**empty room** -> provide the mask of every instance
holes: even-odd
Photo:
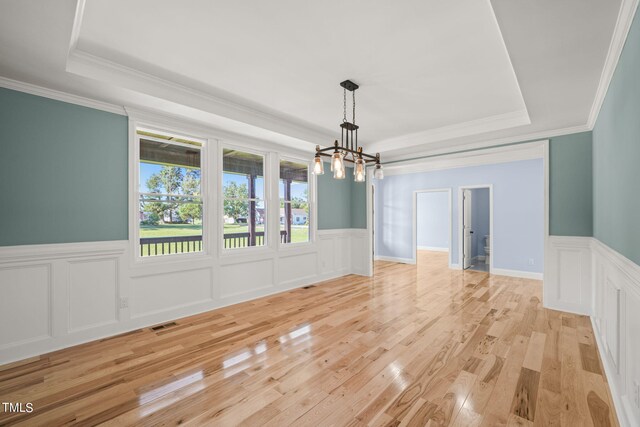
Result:
[[[0,379],[0,426],[129,425],[258,426],[640,426],[640,228],[637,224],[640,151],[640,23],[638,0],[468,0],[336,1],[0,0]]]

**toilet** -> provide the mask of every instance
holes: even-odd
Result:
[[[490,250],[491,252],[490,243],[490,235],[486,235],[484,236],[485,240],[485,244],[484,248],[485,256],[485,263],[486,265],[490,265]]]

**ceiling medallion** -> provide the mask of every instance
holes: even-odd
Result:
[[[363,152],[363,148],[358,146],[358,132],[359,126],[356,125],[355,114],[356,105],[355,98],[355,91],[360,87],[348,79],[339,84],[343,89],[343,121],[340,125],[341,129],[341,141],[335,140],[334,145],[321,149],[319,145],[316,148],[314,163],[313,173],[317,175],[324,174],[324,166],[321,156],[331,157],[331,170],[335,179],[344,179],[346,176],[346,171],[345,162],[349,162],[354,164],[354,180],[357,182],[365,182],[365,169],[366,165],[371,163],[375,164],[374,178],[382,180],[384,176],[379,153],[372,155]],[[347,121],[347,91],[352,92],[352,122]]]

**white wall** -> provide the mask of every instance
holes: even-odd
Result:
[[[621,426],[640,426],[640,267],[593,237],[574,237],[550,236],[547,254],[543,300],[545,307],[583,314],[591,316],[594,331]]]
[[[139,269],[130,262],[128,241],[0,247],[0,364],[190,315],[352,273],[366,274],[368,268],[367,249],[367,230],[346,229],[318,231],[316,242],[302,249],[273,251],[254,256],[226,257],[161,263]]]

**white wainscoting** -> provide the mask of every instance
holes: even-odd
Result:
[[[549,236],[545,255],[545,267],[543,297],[544,307],[588,315],[592,314],[592,277],[591,237],[555,236]]]
[[[0,365],[17,360],[167,321],[352,273],[367,275],[370,261],[367,229],[317,230],[317,240],[313,244],[269,250],[244,256],[206,256],[191,260],[140,265],[131,262],[128,241],[38,245],[0,248]]]
[[[593,273],[593,291],[592,298],[593,310],[592,321],[598,345],[620,422],[622,426],[640,426],[640,266],[634,263],[596,239],[592,239]]]
[[[543,301],[545,307],[592,316],[591,318],[598,347],[610,387],[619,421],[622,426],[640,426],[640,267],[598,240],[590,237],[550,236],[547,251]]]

